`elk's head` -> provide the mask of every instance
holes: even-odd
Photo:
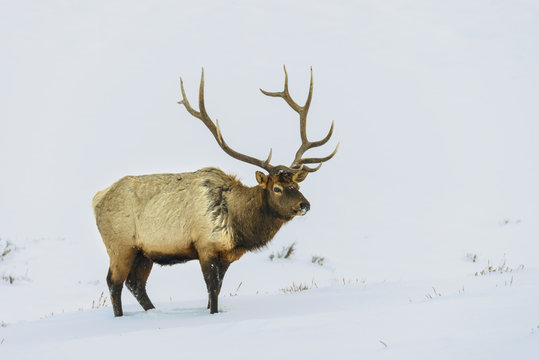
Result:
[[[182,99],[178,104],[183,104],[189,113],[203,122],[213,135],[222,149],[229,155],[237,159],[260,167],[267,171],[267,175],[259,171],[256,172],[256,178],[258,183],[265,191],[269,207],[281,217],[290,219],[297,215],[305,215],[310,208],[310,204],[299,190],[299,183],[305,179],[308,173],[318,171],[324,162],[332,158],[337,152],[339,144],[330,155],[322,158],[302,158],[303,154],[309,149],[324,145],[332,136],[334,126],[333,122],[328,133],[323,139],[312,142],[308,140],[306,132],[306,120],[312,97],[313,89],[313,73],[311,68],[310,86],[305,106],[300,106],[291,98],[288,88],[288,74],[284,66],[285,77],[284,88],[282,92],[268,92],[260,89],[263,94],[273,97],[281,97],[299,115],[301,144],[296,153],[294,160],[290,166],[279,165],[275,166],[270,164],[272,153],[271,148],[268,158],[264,161],[235,151],[227,145],[222,136],[218,121],[214,123],[206,112],[204,101],[204,68],[202,72],[199,93],[199,111],[194,110],[190,105],[187,99],[181,78],[181,85]],[[319,164],[313,169],[305,164]]]
[[[267,175],[257,170],[256,175],[257,181],[260,187],[265,189],[265,196],[270,209],[284,219],[290,219],[298,215],[304,215],[310,210],[310,203],[299,190],[299,182],[304,180],[308,173],[305,171],[301,171],[294,174],[289,172],[280,172],[274,175]]]

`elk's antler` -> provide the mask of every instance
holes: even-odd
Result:
[[[322,163],[332,158],[337,151],[338,147],[328,156],[321,158],[302,158],[303,153],[308,149],[325,144],[331,136],[333,131],[333,123],[327,136],[323,140],[312,142],[308,142],[306,134],[306,118],[312,95],[313,86],[312,67],[311,70],[311,78],[310,89],[306,104],[302,107],[298,105],[293,101],[288,92],[288,76],[285,67],[285,87],[283,92],[273,93],[261,90],[265,95],[277,97],[282,97],[300,116],[300,131],[302,143],[296,154],[295,159],[290,167],[282,165],[274,166],[270,164],[272,153],[271,148],[268,158],[264,161],[255,158],[238,152],[229,147],[224,140],[219,127],[218,120],[214,123],[208,114],[205,108],[204,97],[204,70],[202,67],[199,95],[199,111],[194,110],[187,99],[183,84],[182,78],[180,78],[182,98],[178,103],[183,104],[188,112],[193,116],[201,120],[211,132],[219,145],[228,155],[241,161],[246,162],[261,167],[271,174],[276,174],[280,172],[298,173],[301,169],[310,172],[316,171],[321,167]],[[303,164],[320,163],[316,168],[309,168]]]
[[[300,135],[302,143],[299,148],[291,165],[292,168],[298,171],[300,167],[304,170],[310,172],[316,171],[321,167],[322,163],[332,158],[338,150],[339,144],[331,154],[322,158],[302,158],[303,154],[308,150],[312,148],[322,146],[331,138],[334,127],[334,121],[327,135],[322,139],[318,141],[310,142],[307,137],[306,130],[306,120],[312,97],[313,87],[313,77],[312,66],[310,70],[310,84],[309,91],[306,102],[304,106],[300,106],[291,98],[288,88],[288,74],[285,66],[283,66],[285,74],[284,90],[280,92],[270,92],[260,89],[263,94],[273,97],[280,97],[284,99],[291,108],[299,114],[300,120]],[[312,168],[303,165],[306,164],[315,164],[319,163],[318,167]]]

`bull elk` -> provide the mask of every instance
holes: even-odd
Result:
[[[327,135],[319,141],[309,141],[306,132],[306,121],[313,90],[313,77],[311,68],[309,92],[304,106],[300,106],[291,98],[288,88],[288,75],[285,68],[284,90],[280,92],[268,92],[261,89],[264,95],[283,98],[292,109],[299,114],[301,144],[290,166],[270,165],[272,150],[265,161],[239,153],[228,146],[223,137],[218,124],[213,122],[207,113],[204,101],[204,70],[202,69],[199,93],[199,111],[194,110],[187,99],[182,81],[180,77],[182,100],[177,103],[184,105],[187,112],[204,123],[225,153],[236,159],[263,168],[268,174],[256,170],[257,187],[246,187],[237,178],[212,167],[179,174],[160,174],[124,177],[106,189],[97,193],[92,202],[97,225],[110,258],[110,266],[106,280],[110,291],[115,316],[123,316],[121,294],[124,283],[145,310],[155,308],[146,293],[146,283],[153,264],[170,265],[198,259],[208,291],[208,306],[211,314],[218,312],[218,297],[225,273],[231,263],[237,260],[245,253],[265,246],[283,225],[298,215],[305,215],[310,208],[310,204],[299,190],[299,183],[305,179],[308,173],[315,172],[337,152],[338,145],[330,155],[322,158],[303,158],[304,153],[309,149],[326,144],[333,133],[333,122]],[[315,167],[310,167],[306,164],[319,164]]]

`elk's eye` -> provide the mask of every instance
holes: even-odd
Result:
[[[281,191],[283,190],[279,187],[274,187],[274,192],[279,193],[283,192]]]

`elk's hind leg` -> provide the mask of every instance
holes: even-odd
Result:
[[[147,310],[155,308],[148,296],[146,290],[146,283],[153,265],[153,261],[144,256],[140,251],[136,256],[126,281],[126,285],[127,287],[137,300],[144,310]]]
[[[128,275],[136,255],[136,250],[130,247],[129,250],[109,253],[110,259],[110,265],[107,277],[107,283],[109,288],[114,314],[117,317],[123,315],[121,296],[123,285]]]

